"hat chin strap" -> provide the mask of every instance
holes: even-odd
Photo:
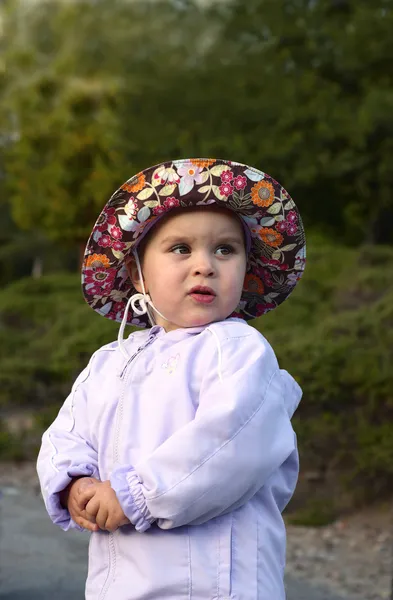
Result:
[[[134,313],[139,316],[147,314],[151,327],[155,325],[155,319],[150,307],[165,320],[169,322],[169,321],[154,305],[148,293],[146,293],[143,278],[141,267],[138,255],[136,250],[133,250],[134,257],[135,259],[142,288],[142,293],[133,294],[129,299],[126,305],[123,317],[118,334],[118,340],[119,348],[126,359],[130,358],[124,346],[124,332],[127,322],[130,304]],[[139,308],[137,305],[139,302]]]

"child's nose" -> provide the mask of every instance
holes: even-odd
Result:
[[[200,253],[195,257],[194,270],[194,275],[201,275],[205,277],[213,276],[215,272],[212,257],[208,253]]]

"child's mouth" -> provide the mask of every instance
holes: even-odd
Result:
[[[191,290],[189,294],[196,302],[204,304],[208,304],[214,301],[216,296],[213,290],[209,288],[198,286]]]

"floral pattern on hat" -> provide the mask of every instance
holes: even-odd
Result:
[[[82,285],[85,298],[92,308],[105,317],[121,322],[128,298],[136,292],[129,278],[124,265],[125,259],[150,228],[164,215],[175,209],[214,205],[234,211],[244,222],[250,233],[251,246],[248,257],[248,267],[240,303],[233,315],[249,320],[274,309],[288,297],[300,279],[305,267],[305,236],[302,221],[296,206],[289,194],[280,184],[267,174],[257,169],[237,162],[218,159],[196,158],[192,159],[169,161],[149,168],[131,178],[114,193],[100,214],[87,244],[82,271]],[[128,324],[140,327],[150,326],[146,315],[136,317],[130,310]]]

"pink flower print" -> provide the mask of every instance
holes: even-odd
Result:
[[[306,262],[306,258],[304,257],[296,257],[295,262],[295,268],[299,270],[304,270]]]
[[[116,240],[120,240],[122,238],[123,234],[122,230],[118,227],[112,227],[110,231],[110,236]]]
[[[112,246],[112,241],[110,236],[105,234],[99,238],[97,242],[99,246],[103,247],[103,248]]]
[[[281,233],[283,233],[286,231],[287,227],[287,222],[285,221],[279,221],[276,226],[276,230]]]
[[[257,267],[259,268],[254,269],[255,274],[262,279],[263,283],[267,286],[271,287],[273,284],[273,282],[271,274],[268,270],[261,267]]]
[[[85,290],[88,295],[95,296],[101,296],[103,295],[103,291],[101,287],[97,285],[96,285],[87,289],[86,287]]]
[[[270,269],[277,270],[286,270],[288,269],[288,265],[286,263],[282,263],[278,260],[274,259],[267,259],[266,257],[262,256],[261,256],[260,260],[266,265],[267,265],[272,268]]]
[[[112,246],[113,250],[118,251],[120,252],[124,250],[125,246],[126,245],[122,242],[117,240],[115,240],[112,242]]]
[[[107,208],[109,209],[104,210],[100,216],[99,216],[97,229],[102,232],[108,230],[109,226],[112,225],[116,224],[116,222],[115,209],[111,208]]]
[[[261,260],[264,264],[278,268],[280,267],[280,261],[275,259],[267,259],[266,257],[262,256],[261,255]]]
[[[152,217],[141,223],[139,223],[133,233],[133,239],[135,239],[139,237],[147,226],[151,224],[151,223],[154,218],[153,219]],[[162,212],[165,212],[165,208],[164,211]]]
[[[286,229],[288,234],[291,235],[295,235],[298,229],[298,227],[296,223],[288,223]]]
[[[225,170],[227,171],[223,171],[221,175],[221,181],[224,183],[230,183],[233,178],[233,171],[231,170]]]
[[[233,186],[228,183],[223,183],[219,188],[220,192],[223,196],[227,196],[231,195],[233,191]]]
[[[177,184],[180,182],[180,178],[173,167],[167,168],[163,166],[159,169],[158,169],[154,176],[154,180],[159,180],[161,185],[167,184],[173,184],[173,183]]]
[[[134,196],[131,196],[128,201],[124,208],[125,213],[129,218],[130,220],[135,218],[137,211],[137,204],[135,200]]]
[[[98,267],[98,268],[86,270],[84,280],[85,285],[93,284],[96,286],[107,287],[112,285],[116,275],[116,269],[108,269],[104,267]]]
[[[233,184],[234,182],[234,187],[238,190],[244,189],[246,187],[247,183],[247,179],[245,176],[239,175],[234,179]]]
[[[241,313],[235,312],[234,311],[231,315],[232,318],[235,318],[244,319],[244,317]]]
[[[201,182],[201,176],[202,168],[194,165],[192,162],[184,163],[178,170],[178,174],[180,175],[184,185],[188,187],[191,185],[191,190],[195,182],[197,184]]]
[[[180,205],[180,200],[174,197],[170,197],[165,200],[164,205],[166,209],[170,209],[181,206]]]
[[[166,208],[165,205],[161,205],[154,207],[152,213],[157,216],[161,215],[166,212]]]
[[[290,223],[295,223],[298,221],[298,217],[295,211],[291,210],[288,214],[287,217],[287,221]]]
[[[112,308],[111,313],[112,314],[114,319],[120,320],[123,318],[125,309],[125,304],[121,303],[122,302],[118,302],[114,304]]]
[[[262,228],[259,226],[253,226],[255,227],[250,227],[250,231],[253,237],[259,237],[260,233]]]
[[[271,303],[266,303],[264,304],[257,304],[256,309],[258,314],[264,314],[271,310],[275,308],[275,304]]]

